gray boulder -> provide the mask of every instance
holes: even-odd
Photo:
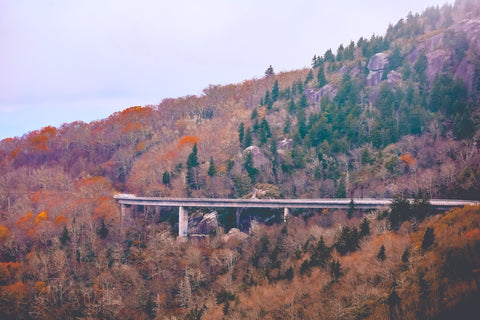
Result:
[[[383,73],[387,66],[389,62],[388,58],[388,54],[384,52],[380,52],[371,57],[367,66],[369,73],[367,77],[367,86],[377,86],[381,82]]]

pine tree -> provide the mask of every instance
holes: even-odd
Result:
[[[267,105],[267,108],[270,108],[273,103],[270,93],[269,89],[268,91],[267,89],[264,99],[264,104]]]
[[[312,79],[313,81],[313,71],[310,69],[304,82],[304,85],[307,85]]]
[[[345,176],[342,176],[338,181],[337,188],[335,193],[335,197],[338,198],[345,198],[347,194],[346,189],[346,185]]]
[[[245,129],[243,121],[240,125],[238,132],[239,136],[239,143],[241,148],[243,148],[245,147],[244,143],[245,133]]]
[[[329,62],[335,62],[335,55],[333,54],[331,49],[329,49],[325,52],[324,57],[324,61]]]
[[[392,230],[398,230],[402,222],[407,221],[411,216],[411,205],[409,201],[405,196],[401,195],[395,195],[392,202],[391,206],[391,210],[388,217]]]
[[[427,250],[431,249],[434,244],[435,241],[434,228],[428,226],[425,232],[421,247],[423,250]]]
[[[317,76],[317,87],[321,88],[327,84],[327,81],[325,76],[323,64],[319,66]]]
[[[330,265],[330,272],[332,280],[332,282],[336,282],[343,274],[340,262],[337,260],[333,260]]]
[[[270,65],[265,72],[265,76],[267,77],[271,76],[275,74],[272,65]]]
[[[259,131],[260,141],[260,145],[262,145],[266,143],[268,139],[269,137],[270,139],[271,135],[270,127],[267,120],[264,118],[263,118],[260,124]]]
[[[283,131],[284,134],[288,134],[290,132],[291,128],[291,121],[289,116],[287,115],[284,126]]]
[[[199,166],[197,154],[198,152],[197,144],[195,143],[192,149],[192,151],[189,155],[187,161],[187,169],[190,169]]]
[[[377,260],[381,261],[385,261],[386,260],[386,256],[385,249],[384,245],[382,245],[376,257],[377,259]]]
[[[196,190],[200,189],[200,185],[198,179],[198,170],[199,164],[197,154],[198,153],[197,144],[195,143],[192,149],[192,151],[189,155],[187,161],[187,171],[186,180],[189,188]]]
[[[349,203],[349,207],[347,213],[347,218],[350,219],[352,218],[355,211],[355,204],[352,198]]]
[[[109,230],[106,226],[104,222],[104,220],[102,220],[100,229],[97,232],[101,239],[105,239],[107,236],[109,232]]]
[[[258,114],[258,112],[256,108],[252,111],[251,118],[251,120],[253,120],[257,118]]]
[[[252,135],[251,129],[249,128],[248,128],[245,135],[244,146],[246,148],[247,148],[252,145],[253,140]]]
[[[299,108],[303,109],[308,107],[308,102],[307,98],[305,94],[302,94],[302,95],[299,102]]]
[[[246,171],[252,182],[253,183],[257,182],[256,181],[256,176],[257,176],[259,172],[257,171],[259,170],[254,167],[253,155],[252,152],[247,152],[244,164],[244,167]]]
[[[288,107],[288,110],[290,114],[295,114],[297,110],[296,104],[295,103],[292,98],[292,101],[291,99]]]
[[[317,67],[317,65],[319,58],[318,59],[316,54],[315,54],[312,59],[312,63],[311,64],[313,68],[316,67]]]
[[[68,229],[65,225],[64,228],[60,237],[60,242],[64,245],[70,241],[71,239],[69,235]]]
[[[213,177],[216,173],[216,171],[214,163],[213,157],[210,158],[210,163],[208,171],[208,175],[211,177]]]
[[[276,101],[278,101],[277,100],[279,96],[279,86],[278,81],[277,79],[274,83],[271,94],[271,101],[272,103]]]
[[[401,259],[403,263],[408,263],[409,261],[410,252],[409,252],[408,248],[406,248],[403,253]]]
[[[294,276],[294,272],[293,267],[290,267],[286,270],[285,275],[285,279],[289,281],[291,281],[292,280]]]
[[[162,183],[165,185],[169,186],[170,184],[170,173],[167,171],[166,170],[163,174],[162,179]]]
[[[362,221],[362,223],[360,225],[360,237],[364,237],[370,234],[370,223],[368,219],[366,218],[365,217]]]
[[[331,258],[331,249],[326,245],[324,241],[323,236],[321,236],[321,237],[313,251],[311,258],[311,263],[309,263],[313,266],[319,266],[323,268],[326,267],[328,262]]]

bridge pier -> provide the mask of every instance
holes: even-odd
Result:
[[[124,226],[127,226],[128,224],[131,220],[131,209],[130,211],[131,205],[125,204],[120,204],[120,232],[123,233]]]
[[[242,209],[243,208],[236,208],[236,226],[239,230],[240,228],[240,217]]]
[[[185,210],[183,206],[179,206],[179,237],[187,237],[188,235],[188,212]]]
[[[123,224],[123,220],[125,219],[126,213],[126,205],[124,204],[120,204],[120,226],[124,225]]]
[[[284,222],[287,222],[289,214],[289,208],[285,207],[284,210],[284,214],[283,218]]]

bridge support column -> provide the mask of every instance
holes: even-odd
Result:
[[[283,218],[284,222],[286,222],[288,218],[289,214],[289,208],[284,208],[284,214]]]
[[[122,204],[120,204],[120,231],[122,235],[123,233],[123,224],[125,219],[126,213],[126,205]]]
[[[121,227],[125,218],[126,210],[126,206],[124,204],[120,204],[120,223]]]
[[[180,206],[179,209],[179,237],[187,237],[188,235],[188,212],[183,208],[185,207]]]
[[[240,228],[240,217],[242,208],[237,208],[236,211],[236,226],[239,230]]]

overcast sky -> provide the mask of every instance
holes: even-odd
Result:
[[[394,24],[410,12],[421,13],[426,7],[454,2],[445,0],[336,0],[332,1],[308,0],[110,0],[0,0],[0,139],[21,135],[48,125],[59,126],[63,123],[79,120],[87,122],[107,117],[112,113],[136,105],[157,104],[163,99],[201,93],[209,84],[228,84],[261,77],[270,64],[277,72],[309,67],[314,54],[322,55],[329,48],[336,50],[341,43],[345,44],[373,34],[384,35],[389,23]]]

